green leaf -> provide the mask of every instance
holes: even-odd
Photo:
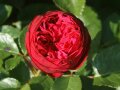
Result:
[[[85,76],[81,76],[80,79],[81,77],[82,86],[82,90],[93,90],[93,89],[92,86],[93,88],[92,83],[92,79],[89,78]]]
[[[18,48],[12,37],[10,35],[2,33],[0,33],[0,53],[1,51],[8,52],[14,54],[18,54],[19,52]]]
[[[19,81],[13,78],[6,78],[1,80],[0,81],[0,90],[19,90],[17,89],[21,86],[20,85]]]
[[[23,29],[22,28],[22,22],[20,21],[16,21],[18,22],[13,22],[12,25],[14,26],[19,30]]]
[[[4,59],[10,56],[11,54],[8,52],[1,50],[0,51],[0,59]]]
[[[11,70],[15,68],[20,62],[22,58],[23,57],[16,56],[13,58],[8,59],[5,63],[5,66],[6,70]]]
[[[19,45],[21,49],[21,51],[25,54],[27,54],[27,51],[25,45],[25,38],[27,30],[27,25],[22,31],[18,40],[19,41]]]
[[[2,67],[3,62],[0,58],[0,67]]]
[[[0,25],[4,23],[7,18],[9,17],[12,11],[12,7],[9,5],[0,4]]]
[[[12,26],[8,25],[5,25],[0,27],[0,31],[3,33],[7,33],[8,34],[14,38],[15,38],[19,37],[20,33],[20,30]]]
[[[36,3],[38,4],[33,4],[26,6],[28,7],[23,8],[23,10],[21,10],[21,12],[17,15],[19,15],[18,18],[23,21],[28,22],[32,19],[34,18],[34,16],[41,14],[42,14],[47,11],[52,10],[56,10],[56,7],[54,5],[45,3]]]
[[[118,87],[120,86],[120,73],[116,73],[114,74],[107,75],[105,76],[95,77],[93,81],[93,85],[102,86],[104,86],[115,87],[113,88]]]
[[[91,37],[92,40],[91,45],[91,52],[96,52],[97,51],[100,44],[101,34],[101,22],[99,18],[98,19],[98,14],[90,7],[86,6],[83,12],[83,14],[78,18],[81,19],[87,28]]]
[[[4,63],[2,59],[0,59],[0,80],[4,78],[9,75],[9,71],[8,73],[4,68]]]
[[[53,82],[52,78],[51,78],[48,76],[38,76],[40,77],[35,77],[30,80],[30,85],[32,89],[33,90],[50,90],[50,89],[52,86],[54,82]]]
[[[119,40],[120,42],[120,16],[118,14],[114,13],[112,14],[104,20],[103,25],[102,35],[101,44],[103,46],[107,46],[111,44],[113,44],[117,41]],[[107,38],[106,36],[107,34]]]
[[[84,9],[86,0],[53,0],[57,7],[58,6],[61,10],[70,12],[77,16],[78,18],[81,14],[82,16],[82,13]]]
[[[85,77],[81,77],[82,83],[82,90],[115,90],[117,89],[106,86],[102,86],[94,85],[92,84],[94,83],[92,78]]]
[[[120,86],[116,88],[116,90],[120,90]]]
[[[89,72],[89,70],[88,72],[86,68],[87,62],[86,60],[83,65],[75,72],[76,75],[83,76],[88,76]]]
[[[98,71],[99,74],[105,75],[113,73],[120,72],[120,44],[119,44],[112,46],[108,48],[101,50],[102,51],[98,53],[94,58],[93,65],[94,65],[94,69]]]
[[[25,84],[20,90],[31,90],[30,85],[29,84]]]
[[[16,66],[18,67],[16,67],[12,70],[10,72],[10,76],[14,77],[15,78],[21,82],[22,84],[27,83],[30,78],[30,73],[27,65],[22,61]]]
[[[56,79],[54,84],[51,90],[82,90],[82,84],[80,78],[78,76],[75,76],[71,77],[64,77],[58,78]]]

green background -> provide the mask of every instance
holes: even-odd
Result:
[[[120,5],[120,0],[0,0],[0,90],[120,90]],[[58,78],[52,78],[41,72],[32,67],[29,62],[29,57],[27,56],[27,52],[24,43],[25,34],[27,30],[27,26],[34,17],[35,16],[39,14],[43,14],[45,12],[50,10],[61,10],[72,13],[73,14],[78,18],[83,21],[84,24],[87,28],[90,34],[92,40],[91,45],[91,50],[90,48],[88,59],[81,68],[76,71],[73,76],[67,75],[62,76],[64,77]]]

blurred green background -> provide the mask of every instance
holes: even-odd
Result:
[[[120,0],[0,0],[0,90],[120,90]],[[27,54],[26,47],[25,49],[24,42],[25,34],[27,30],[27,27],[31,20],[37,15],[42,14],[47,11],[49,11],[50,10],[61,10],[72,13],[73,14],[78,18],[83,21],[84,24],[87,28],[90,34],[92,40],[91,44],[91,48],[89,54],[88,59],[81,68],[76,71],[73,76],[69,76],[69,75],[61,77],[62,78],[52,78],[41,72],[33,68],[29,62],[29,57]]]

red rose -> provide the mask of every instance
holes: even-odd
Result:
[[[26,35],[26,46],[28,53],[31,58],[32,63],[39,69],[51,76],[54,77],[59,77],[65,72],[69,70],[73,70],[76,69],[81,66],[86,59],[90,45],[90,37],[87,30],[86,29],[81,21],[74,16],[68,13],[60,11],[49,11],[43,15],[39,15],[35,17],[29,26],[29,29]]]

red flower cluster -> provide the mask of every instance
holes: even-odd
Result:
[[[26,35],[26,46],[28,53],[31,58],[32,63],[39,69],[44,72],[53,77],[59,77],[65,72],[69,70],[73,70],[76,69],[81,66],[86,59],[88,54],[88,51],[90,47],[90,37],[88,32],[81,21],[71,14],[65,12],[59,11],[49,11],[43,15],[39,15],[35,17],[29,26],[29,29]]]

